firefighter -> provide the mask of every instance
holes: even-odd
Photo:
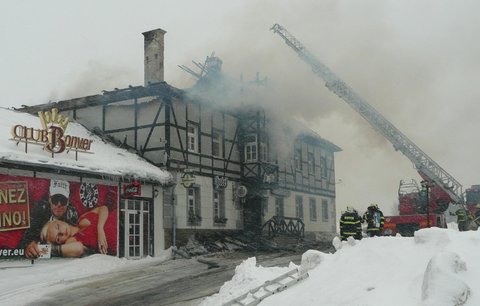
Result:
[[[467,231],[468,229],[468,223],[474,219],[475,219],[471,213],[467,212],[467,211],[464,207],[460,207],[462,208],[457,209],[454,213],[450,212],[450,215],[455,216],[456,214],[457,218],[457,222],[459,231]]]
[[[384,225],[384,216],[382,212],[378,207],[377,203],[372,203],[368,208],[366,212],[363,215],[362,219],[362,223],[365,222],[367,223],[367,233],[370,237],[377,236],[381,236],[383,231]]]
[[[362,239],[361,218],[356,210],[352,206],[348,206],[345,212],[342,213],[340,220],[340,230],[341,240],[346,240],[350,236],[358,240]]]

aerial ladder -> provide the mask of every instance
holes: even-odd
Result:
[[[422,178],[431,186],[438,186],[448,198],[448,202],[462,204],[464,203],[462,185],[425,153],[373,107],[362,98],[342,80],[338,77],[326,66],[312,55],[303,44],[279,24],[275,24],[271,29],[285,40],[286,44],[294,50],[304,62],[310,66],[315,74],[322,78],[325,82],[326,87],[346,102],[366,120],[379,132],[392,143],[395,150],[403,153],[412,162]],[[447,209],[448,203],[446,203],[442,210]]]

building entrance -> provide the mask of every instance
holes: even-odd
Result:
[[[132,259],[145,257],[151,255],[153,247],[152,244],[152,234],[150,230],[151,220],[150,204],[151,202],[147,200],[131,199],[125,199],[120,202],[119,253],[120,257],[124,257]]]

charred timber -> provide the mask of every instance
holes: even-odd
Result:
[[[65,111],[83,108],[90,106],[104,105],[127,100],[153,96],[161,98],[172,98],[185,99],[185,92],[181,90],[169,85],[165,82],[159,82],[157,83],[150,84],[146,87],[140,86],[131,87],[120,89],[116,89],[112,91],[103,91],[103,94],[93,95],[50,103],[41,104],[33,106],[27,106],[17,109],[21,111],[32,114],[37,114],[38,112],[53,108],[57,108],[61,111]]]

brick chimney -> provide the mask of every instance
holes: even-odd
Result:
[[[142,33],[144,36],[144,81],[146,87],[150,83],[154,83],[164,81],[164,36],[167,32],[159,28],[154,30],[149,31]]]

